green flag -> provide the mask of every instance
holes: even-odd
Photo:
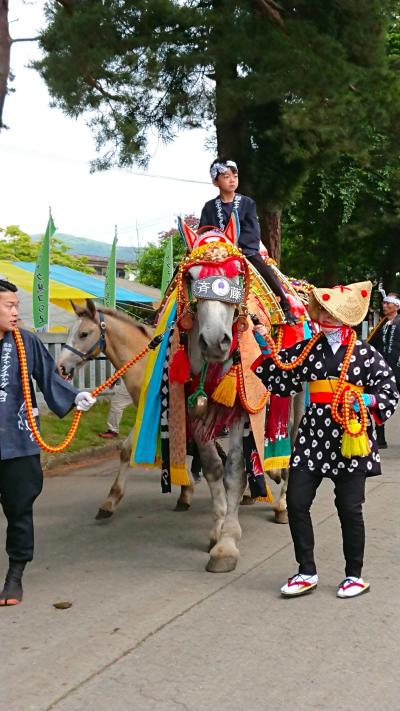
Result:
[[[116,256],[117,234],[117,228],[115,228],[115,235],[112,246],[109,260],[106,273],[105,285],[104,294],[104,305],[108,307],[115,308],[116,304]]]
[[[170,237],[166,245],[164,257],[162,276],[161,287],[161,293],[163,297],[168,285],[172,278],[173,274],[173,237]]]
[[[33,314],[34,326],[37,331],[48,331],[49,327],[49,276],[50,254],[50,241],[56,230],[50,210],[48,223],[41,247],[38,256],[34,275],[33,286]]]

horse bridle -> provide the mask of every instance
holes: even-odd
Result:
[[[96,311],[99,317],[100,335],[98,340],[91,347],[88,351],[84,352],[80,351],[69,344],[65,344],[64,348],[79,356],[84,361],[90,360],[95,357],[94,352],[98,347],[99,349],[98,354],[103,353],[106,345],[106,335],[105,337],[106,327],[104,315],[101,311]]]

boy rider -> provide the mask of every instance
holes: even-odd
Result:
[[[297,320],[290,310],[290,304],[282,287],[270,266],[265,263],[260,253],[260,228],[256,211],[256,203],[250,198],[236,192],[238,185],[238,169],[236,164],[233,160],[217,159],[211,164],[210,173],[213,183],[219,190],[219,196],[205,203],[200,218],[199,227],[214,226],[224,230],[229,221],[233,208],[237,209],[240,225],[240,232],[238,245],[248,260],[256,269],[274,293],[280,300],[280,305],[284,313],[286,322],[291,325],[295,324]]]

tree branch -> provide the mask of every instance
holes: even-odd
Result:
[[[286,32],[286,28],[280,12],[281,9],[277,3],[272,0],[258,0],[261,5],[267,14],[273,22],[279,26],[283,30]]]
[[[38,41],[40,38],[40,36],[35,36],[37,37],[25,38],[19,38],[11,39],[10,43],[11,45],[18,42],[25,42]]]

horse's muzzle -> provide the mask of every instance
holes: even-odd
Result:
[[[222,362],[226,360],[230,351],[232,340],[230,335],[226,334],[221,339],[216,342],[209,342],[203,334],[200,334],[199,339],[199,345],[204,359],[209,362]]]

